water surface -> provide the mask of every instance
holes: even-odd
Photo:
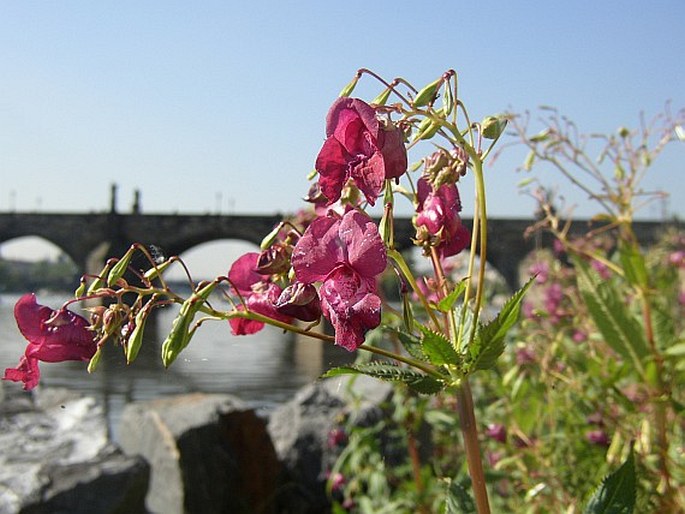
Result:
[[[148,327],[144,344],[135,362],[128,367],[120,348],[109,347],[95,373],[87,374],[85,362],[41,363],[41,387],[63,387],[96,397],[103,405],[107,413],[114,436],[123,407],[129,402],[191,392],[227,393],[237,396],[255,408],[264,412],[290,399],[299,388],[317,378],[327,368],[348,360],[351,356],[344,350],[312,340],[298,340],[269,326],[254,336],[232,336],[227,322],[204,323],[189,345],[168,369],[164,369],[159,353],[161,342],[171,326],[176,311],[171,308],[160,311],[156,318],[156,326]],[[12,312],[13,306],[20,295],[0,295],[0,373],[7,367],[15,367],[27,344],[16,327]],[[38,303],[58,308],[68,296],[38,295]],[[21,388],[21,384],[6,382],[5,387]]]

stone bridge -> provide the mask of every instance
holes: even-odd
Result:
[[[98,272],[107,257],[121,256],[133,242],[158,245],[169,255],[178,255],[199,244],[221,239],[235,239],[259,244],[264,236],[283,218],[279,215],[148,214],[94,213],[12,213],[0,213],[0,243],[24,236],[38,236],[56,245],[85,272]],[[519,286],[519,270],[522,260],[536,247],[550,243],[543,238],[525,238],[524,231],[535,221],[531,219],[489,219],[488,261],[505,279],[511,288]],[[666,222],[635,222],[635,232],[643,244],[648,245],[655,241]],[[414,231],[410,218],[398,218],[394,228],[399,249],[410,247]],[[578,220],[573,223],[570,232],[578,234],[588,231],[589,221]],[[472,221],[464,218],[464,223],[470,226]]]

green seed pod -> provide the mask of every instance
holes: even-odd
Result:
[[[75,290],[74,295],[75,298],[79,298],[83,296],[86,293],[87,287],[84,279],[82,277],[79,287]]]
[[[344,87],[339,94],[339,97],[349,97],[355,88],[360,78],[360,75],[356,75],[353,80]]]
[[[393,89],[387,88],[386,89],[370,102],[370,104],[381,106],[385,105]]]
[[[482,133],[483,137],[494,140],[498,138],[502,133],[507,125],[507,121],[505,117],[488,116],[481,121]]]
[[[260,250],[264,250],[270,247],[275,241],[280,231],[283,227],[283,222],[280,222],[264,237],[260,244]]]
[[[133,255],[135,248],[131,247],[117,263],[113,266],[108,275],[107,282],[108,287],[112,287],[123,276],[127,269]]]
[[[195,316],[217,285],[217,282],[209,282],[191,295],[182,305],[179,314],[173,322],[171,331],[165,340],[162,344],[162,360],[165,367],[170,366],[180,353],[188,344],[195,330],[188,330]]]
[[[105,282],[101,277],[97,277],[90,285],[87,290],[87,295],[88,295],[92,294],[101,288],[105,287],[106,283]],[[104,273],[105,273],[109,272],[107,268],[105,268]]]
[[[131,364],[136,358],[141,346],[142,346],[144,332],[148,314],[147,309],[142,309],[136,316],[135,321],[135,325],[128,339],[126,349],[126,358],[127,364]]]
[[[144,275],[144,278],[151,281],[155,279],[162,275],[162,274],[174,261],[173,259],[169,259],[158,265],[146,271]]]
[[[99,363],[101,356],[101,349],[99,346],[97,350],[95,353],[91,358],[88,365],[87,369],[88,373],[91,373],[95,371]]]
[[[439,88],[443,83],[444,79],[442,77],[427,85],[422,89],[418,92],[412,103],[414,107],[421,107],[426,105],[434,101],[437,92]]]
[[[432,138],[439,129],[440,125],[429,118],[424,118],[419,124],[416,130],[414,137],[414,141],[422,139],[428,139]]]

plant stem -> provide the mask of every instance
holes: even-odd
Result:
[[[479,445],[477,427],[475,417],[473,399],[469,383],[467,377],[463,377],[457,391],[458,401],[458,411],[460,419],[461,430],[463,435],[468,467],[472,483],[473,492],[478,514],[490,514],[490,509]]]

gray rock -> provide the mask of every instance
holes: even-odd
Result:
[[[197,393],[131,404],[124,409],[119,430],[120,445],[126,453],[142,455],[151,465],[152,473],[147,505],[151,511],[167,514],[196,513],[208,514],[221,512],[242,513],[277,513],[277,479],[279,475],[279,463],[263,420],[236,398],[228,395],[201,394]]]
[[[37,389],[32,393],[26,393],[6,386],[0,409],[0,513],[56,512],[85,513],[99,513],[120,512],[122,508],[130,512],[141,512],[143,505],[140,493],[136,504],[136,492],[147,487],[147,467],[138,459],[125,458],[109,441],[106,420],[101,407],[94,399],[63,389]],[[87,489],[97,496],[97,502],[91,502],[85,493]],[[127,484],[134,488],[128,491]]]
[[[383,417],[382,404],[392,396],[392,385],[364,376],[345,376],[320,381],[302,388],[292,401],[276,409],[269,418],[268,429],[279,457],[284,467],[284,489],[287,494],[288,513],[317,514],[330,511],[330,501],[326,493],[326,484],[328,473],[337,457],[337,449],[329,446],[329,435],[333,429],[338,428],[348,415],[356,425],[368,426]]]

